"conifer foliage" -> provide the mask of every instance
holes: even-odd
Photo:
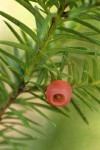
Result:
[[[11,15],[6,12],[0,11],[0,16],[2,16],[5,23],[17,40],[17,42],[6,39],[0,41],[1,48],[0,49],[0,149],[5,150],[19,150],[24,148],[28,149],[28,144],[23,141],[34,140],[38,139],[30,132],[36,130],[35,131],[43,135],[41,125],[27,115],[27,111],[35,112],[35,111],[54,125],[55,125],[53,121],[49,118],[41,108],[53,111],[61,114],[65,116],[70,118],[69,111],[67,107],[61,108],[55,107],[47,103],[45,92],[48,85],[52,82],[56,80],[63,80],[67,82],[71,85],[73,93],[72,98],[69,104],[69,110],[71,104],[80,117],[87,124],[89,124],[87,116],[83,112],[82,108],[79,107],[78,102],[79,102],[86,107],[91,110],[98,111],[91,102],[95,103],[100,104],[100,99],[96,96],[100,88],[100,73],[99,69],[100,51],[99,53],[100,42],[99,38],[100,32],[100,27],[95,25],[100,22],[100,0],[14,0],[18,3],[31,13],[35,19],[36,24],[36,28],[32,29],[23,22],[20,21]],[[13,27],[12,23],[19,27],[20,35]],[[11,51],[6,48],[3,48],[3,45],[10,46]],[[54,8],[56,12],[52,12],[52,8]],[[28,95],[26,98],[26,93]]]

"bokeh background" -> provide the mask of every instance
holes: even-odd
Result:
[[[48,114],[53,121],[54,121],[57,126],[55,127],[36,114],[34,116],[36,115],[37,116],[33,118],[37,119],[37,121],[42,123],[44,133],[46,134],[39,136],[39,139],[30,143],[30,148],[29,150],[54,150],[100,150],[100,113],[94,112],[89,111],[89,110],[84,108],[84,111],[87,116],[89,119],[90,125],[88,126],[84,123],[78,115],[77,113],[71,105],[70,103],[69,105],[71,111],[70,113],[71,119],[69,119],[61,115],[46,111],[45,110],[46,115],[48,112]],[[0,0],[0,10],[2,10],[7,13],[17,18],[25,23],[33,29],[35,28],[35,21],[32,15],[21,6],[18,4],[13,0]],[[13,35],[4,23],[3,20],[5,19],[0,16],[0,40],[10,40],[14,41],[15,39]],[[98,110],[99,110],[99,106],[96,106]],[[79,107],[83,107],[85,106],[81,106]],[[17,27],[14,28],[18,29]],[[37,134],[33,133],[34,134],[36,135]]]

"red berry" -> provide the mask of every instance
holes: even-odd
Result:
[[[53,82],[49,85],[48,86],[46,92],[46,96],[48,103],[54,106],[56,106],[60,107],[65,106],[68,102],[69,104],[70,99],[71,101],[72,93],[72,89],[69,83],[66,82],[62,80],[57,80]]]

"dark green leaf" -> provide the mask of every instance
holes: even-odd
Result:
[[[5,77],[0,74],[0,80],[3,81],[9,85],[13,88],[15,89],[15,86],[13,82],[6,77]]]
[[[80,37],[84,38],[85,39],[89,42],[93,43],[100,46],[100,41],[97,41],[92,38],[89,37],[84,35],[84,34],[81,33],[72,29],[61,27],[56,28],[62,31],[69,32],[67,33],[72,33],[74,36],[74,34],[79,36]]]
[[[74,19],[74,21],[79,23],[89,28],[90,29],[91,29],[99,33],[100,33],[100,29],[94,26],[89,23],[86,22],[82,20],[76,19]]]
[[[23,40],[20,36],[15,30],[9,23],[5,21],[5,23],[15,36],[20,43],[23,44],[24,43]]]
[[[91,91],[87,89],[83,89],[87,94],[91,96],[91,98],[95,100],[99,105],[100,103],[100,101],[98,97],[95,96],[97,95],[94,95]]]
[[[6,41],[0,41],[0,44],[4,44],[10,46],[21,49],[25,51],[29,52],[29,53],[34,55],[35,52],[34,51],[32,48],[26,45],[17,43],[16,42]]]
[[[10,108],[11,111],[21,120],[26,127],[30,127],[30,126],[27,120],[20,111],[13,108]]]
[[[24,31],[37,43],[38,43],[38,40],[36,34],[27,26],[26,25],[15,18],[9,15],[4,12],[0,11],[0,15],[11,21],[13,23],[19,27]]]
[[[26,68],[26,64],[15,56],[11,54],[0,48],[0,53],[4,54],[5,55],[13,60],[19,64],[23,67]]]
[[[80,116],[87,125],[89,124],[89,123],[85,115],[84,114],[75,102],[75,97],[74,100],[72,98],[71,102],[74,107]]]
[[[43,24],[42,23],[44,19],[40,13],[38,13],[40,12],[36,10],[31,4],[32,3],[27,2],[29,3],[25,2],[25,0],[24,1],[22,0],[15,0],[24,7],[30,12],[31,12],[39,23],[39,24]]]

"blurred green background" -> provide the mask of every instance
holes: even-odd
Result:
[[[43,136],[39,136],[39,139],[30,143],[30,150],[55,150],[100,150],[100,114],[95,112],[92,112],[87,109],[84,109],[85,114],[86,114],[89,119],[90,125],[88,126],[83,122],[74,109],[71,105],[72,104],[69,104],[70,110],[71,110],[70,115],[72,119],[66,119],[68,118],[61,116],[63,115],[55,114],[50,112],[46,112],[55,123],[57,126],[55,127],[50,124],[43,119],[37,116],[37,120],[38,122],[42,122],[43,128],[44,133],[45,131],[45,135]],[[0,0],[0,10],[2,10],[8,13],[22,21],[28,25],[33,29],[35,28],[35,23],[34,19],[31,14],[18,4],[13,0]],[[3,19],[4,18],[0,17],[0,41],[1,39],[10,40],[15,40],[14,37],[5,24],[4,25]],[[98,108],[97,108],[98,110],[100,109]],[[85,106],[80,106],[83,107]]]

